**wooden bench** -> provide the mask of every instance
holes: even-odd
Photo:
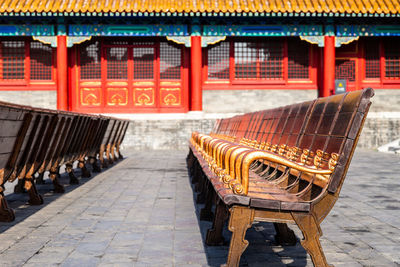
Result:
[[[29,193],[29,203],[33,205],[43,204],[43,198],[38,194],[34,181],[35,173],[38,173],[37,183],[43,183],[43,173],[48,170],[54,186],[54,191],[58,193],[64,192],[64,187],[59,181],[60,167],[65,164],[71,183],[80,183],[73,171],[73,163],[77,161],[83,177],[88,177],[92,174],[86,167],[87,160],[92,164],[94,171],[100,171],[97,161],[97,156],[105,166],[104,153],[110,163],[122,157],[119,146],[123,140],[129,121],[102,116],[41,109],[7,103],[0,102],[0,216],[0,221],[11,221],[15,219],[14,212],[9,207],[4,196],[4,186],[7,181],[11,182],[18,178],[18,183],[15,188],[16,193],[25,190]],[[101,148],[108,147],[107,151]]]
[[[198,200],[207,202],[200,216],[207,219],[211,213],[213,199],[217,199],[212,229],[207,232],[206,242],[209,246],[223,243],[222,232],[224,222],[229,214],[229,229],[232,234],[227,262],[227,266],[238,266],[242,254],[248,245],[245,234],[254,221],[274,222],[278,233],[282,240],[293,240],[293,233],[286,228],[286,223],[295,223],[303,233],[304,239],[301,244],[310,255],[315,266],[328,266],[319,239],[322,234],[320,225],[337,200],[370,105],[370,99],[373,95],[373,89],[362,90],[268,110],[241,115],[217,121],[213,131],[209,135],[194,132],[190,141],[190,150],[187,160],[190,175],[196,184],[195,189],[200,192]]]

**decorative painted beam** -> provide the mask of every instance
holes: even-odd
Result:
[[[324,36],[300,36],[300,39],[308,42],[312,44],[315,44],[319,46],[320,47],[324,47],[325,43],[325,39]],[[337,48],[350,43],[359,39],[359,36],[355,36],[353,37],[336,37],[335,40],[335,47],[337,47]]]
[[[323,35],[323,27],[320,25],[246,25],[242,26],[232,25],[205,25],[203,28],[203,35],[206,36],[319,36]]]
[[[0,36],[54,36],[55,34],[54,26],[52,25],[31,25],[28,24],[24,25],[0,25]]]
[[[224,41],[226,38],[226,36],[211,36],[213,37],[207,36],[202,36],[201,41],[201,47],[206,47],[209,45],[215,44],[219,42]],[[187,47],[191,47],[191,36],[167,36],[166,39],[170,41],[174,42],[178,44],[182,44],[186,46]]]
[[[40,42],[46,44],[48,44],[52,47],[56,48],[57,46],[57,36],[33,36],[33,39]],[[75,37],[67,36],[66,39],[66,43],[67,47],[71,47],[75,44],[79,44],[83,42],[87,41],[91,39],[91,36]]]
[[[398,25],[340,25],[336,26],[336,36],[350,37],[351,36],[400,36],[400,25],[396,24]]]
[[[186,25],[69,25],[69,36],[185,36],[189,35],[188,33],[188,29]]]

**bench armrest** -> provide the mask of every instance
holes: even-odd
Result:
[[[295,169],[299,171],[311,174],[325,175],[329,175],[334,171],[329,169],[318,169],[314,167],[310,167],[294,162],[276,154],[265,151],[253,151],[244,156],[243,161],[241,172],[238,172],[236,177],[237,181],[240,181],[242,188],[238,188],[234,191],[241,194],[247,195],[248,191],[249,181],[249,170],[250,166],[254,161],[262,159],[266,160],[272,163],[276,163],[287,167]]]

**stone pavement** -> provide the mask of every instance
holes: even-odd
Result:
[[[7,198],[16,212],[16,222],[0,224],[0,266],[218,266],[226,260],[228,246],[208,247],[204,245],[205,233],[211,222],[198,222],[198,215],[201,205],[194,204],[194,197],[188,177],[185,162],[186,151],[147,151],[143,152],[127,151],[123,161],[89,179],[81,179],[81,185],[67,186],[65,194],[52,194],[50,184],[39,186],[39,190],[44,196],[45,204],[41,206],[26,206],[26,194],[8,194]],[[400,266],[400,182],[398,175],[400,171],[400,157],[361,149],[356,154],[344,185],[341,196],[335,206],[322,225],[323,235],[321,242],[329,262],[337,266]],[[273,239],[274,231],[271,223],[257,223],[249,230],[247,236],[250,244],[242,257],[241,266],[313,266],[309,257],[301,246],[278,246]],[[293,226],[298,237],[301,233]],[[226,229],[225,234],[229,241],[229,233]],[[62,182],[68,183],[64,175]]]

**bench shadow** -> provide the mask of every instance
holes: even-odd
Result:
[[[105,168],[100,172],[94,172],[90,164],[85,165],[91,173],[91,177],[87,178],[81,176],[81,170],[74,165],[74,173],[79,180],[79,184],[70,184],[69,181],[70,180],[67,172],[62,172],[65,170],[65,166],[60,167],[60,176],[59,180],[65,189],[65,193],[55,193],[53,189],[54,189],[52,182],[48,176],[48,172],[46,172],[44,178],[45,184],[36,184],[36,188],[43,198],[44,202],[42,205],[31,205],[28,203],[29,197],[27,193],[13,193],[14,187],[17,183],[17,179],[12,183],[6,183],[5,197],[8,203],[9,207],[13,209],[15,214],[15,220],[11,222],[0,222],[0,234],[6,231],[29,217],[64,195],[82,186],[98,175],[124,161],[126,157],[122,158]]]
[[[274,237],[276,233],[272,223],[264,222],[255,222],[246,234],[246,238],[249,242],[249,245],[242,255],[240,263],[240,267],[251,266],[271,266],[276,267],[281,266],[304,267],[312,261],[305,250],[298,241],[295,246],[283,246],[276,243]],[[199,226],[201,233],[204,248],[207,258],[207,262],[209,266],[219,266],[226,263],[229,248],[229,244],[231,237],[231,233],[228,229],[228,220],[225,224],[223,234],[225,241],[223,245],[219,246],[208,246],[205,244],[205,240],[207,232],[212,226],[212,222],[200,220],[200,212],[204,205],[196,203],[197,194],[194,189],[194,185],[191,184],[193,195],[193,201]],[[296,232],[297,238],[302,238],[298,231],[295,227],[289,226]],[[191,179],[189,175],[189,183]]]

